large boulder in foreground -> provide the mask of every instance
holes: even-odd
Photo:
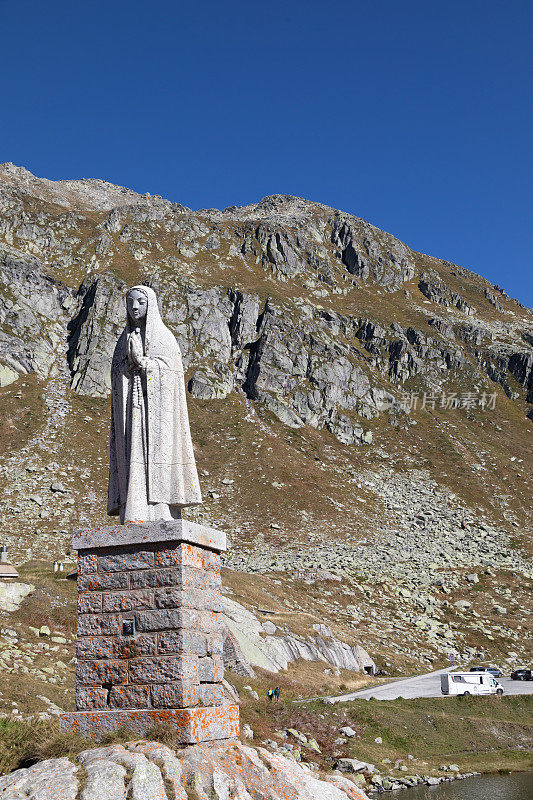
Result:
[[[297,763],[279,754],[245,746],[236,741],[210,746],[192,746],[176,751],[156,742],[140,741],[88,750],[79,754],[74,765],[68,758],[51,759],[0,777],[0,796],[5,800],[20,800],[23,796],[37,800],[123,800],[126,796],[132,800],[227,800],[250,800],[257,797],[268,800],[367,800],[367,796],[348,778],[336,776],[319,780],[306,765]]]

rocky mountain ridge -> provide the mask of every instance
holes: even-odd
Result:
[[[381,376],[400,383],[422,371],[435,389],[442,385],[438,372],[462,369],[471,357],[490,378],[501,383],[508,393],[515,394],[508,381],[513,378],[528,394],[532,387],[531,313],[507,297],[501,289],[455,265],[416,254],[399,241],[358,218],[297,198],[273,195],[254,206],[196,212],[153,196],[142,196],[101,181],[45,181],[11,165],[3,165],[2,176],[3,284],[23,293],[19,300],[31,303],[41,322],[68,316],[71,363],[77,390],[89,394],[106,393],[101,381],[84,381],[86,361],[96,368],[81,340],[92,338],[93,349],[108,354],[106,331],[94,330],[94,321],[120,324],[122,313],[114,306],[121,289],[119,257],[125,249],[131,261],[143,262],[138,271],[163,292],[162,305],[170,292],[184,295],[165,312],[183,347],[187,363],[208,357],[219,370],[234,373],[226,391],[239,381],[251,396],[260,392],[281,393],[286,405],[291,405],[287,395],[299,385],[309,382],[327,409],[332,375],[320,373],[320,362],[329,356],[339,362],[352,396],[365,397],[369,388],[362,375],[366,366],[377,368]],[[292,297],[292,315],[272,298],[216,286],[206,293],[183,280],[194,258],[211,262],[207,274],[243,267],[249,272],[261,271],[267,280],[285,283],[295,279],[313,297],[347,296],[367,283],[390,294],[403,289],[412,310],[421,311],[422,297],[446,310],[446,319],[424,314],[425,331],[403,326],[393,319],[387,327],[361,315],[305,306],[305,298]],[[29,319],[5,308],[3,324],[28,333]],[[275,381],[276,362],[285,359],[293,380]],[[445,283],[443,271],[456,283],[464,279],[468,299]],[[356,365],[349,356],[357,355],[357,340],[371,357]],[[22,360],[21,371],[47,369],[38,356],[35,363]],[[54,213],[50,204],[83,208],[85,212]],[[343,397],[335,405],[350,411],[355,399]],[[313,399],[300,388],[298,399],[308,408]],[[84,224],[91,227],[94,238],[83,241]],[[84,279],[79,285],[66,277],[74,278],[75,265]],[[166,248],[168,235],[174,239],[171,257]],[[103,218],[97,222],[88,215],[96,209]],[[158,273],[163,272],[173,285],[167,287]],[[31,214],[28,201],[42,207]],[[295,332],[297,346],[286,347]],[[414,280],[417,291],[413,297],[408,293]],[[478,309],[469,300],[474,291]],[[206,390],[213,397],[217,387]],[[104,216],[112,202],[117,204]]]
[[[531,522],[530,492],[533,385],[533,313],[489,281],[457,265],[419,253],[360,218],[298,198],[276,194],[249,206],[194,211],[154,195],[143,195],[97,180],[47,181],[11,164],[0,166],[0,416],[3,435],[0,481],[5,539],[15,561],[66,556],[73,527],[104,524],[110,355],[124,322],[124,287],[145,281],[159,293],[164,319],[179,340],[186,366],[191,421],[206,504],[190,516],[227,529],[231,543],[226,566],[239,571],[290,576],[298,583],[318,569],[335,574],[323,596],[343,626],[358,625],[358,640],[381,646],[379,626],[370,614],[373,602],[390,603],[387,587],[371,589],[383,579],[404,587],[409,596],[392,595],[398,608],[382,618],[393,639],[398,625],[414,624],[412,652],[434,657],[457,645],[476,652],[478,632],[457,643],[448,616],[447,597],[436,582],[442,579],[453,603],[469,572],[496,571],[481,581],[496,606],[500,589],[523,591],[502,575],[515,573],[528,581]],[[510,613],[505,626],[496,618],[484,628],[500,642],[503,656],[518,646],[517,619]],[[345,591],[370,625],[364,634],[360,615],[346,612]]]

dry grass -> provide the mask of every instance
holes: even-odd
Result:
[[[30,561],[18,568],[20,579],[35,585],[36,590],[25,598],[18,610],[10,614],[10,619],[15,622],[36,627],[47,625],[52,629],[67,633],[74,633],[76,628],[76,611],[77,593],[76,582],[63,579],[67,572],[75,568],[75,564],[66,564],[62,579],[57,576],[61,573],[53,574],[50,562],[40,561]]]
[[[241,707],[241,719],[252,727],[256,743],[272,738],[281,745],[285,739],[278,734],[288,728],[294,728],[317,741],[322,751],[320,755],[302,746],[302,759],[315,761],[324,769],[330,769],[339,757],[352,757],[373,763],[385,771],[384,759],[409,761],[408,754],[414,755],[419,763],[412,762],[412,771],[427,774],[438,769],[442,763],[458,763],[462,771],[480,770],[489,771],[501,768],[528,769],[533,765],[533,727],[532,722],[533,698],[526,696],[507,698],[461,698],[379,701],[358,701],[329,706],[319,701],[295,703],[286,698],[277,704],[263,700],[258,703],[243,692]],[[356,732],[356,736],[336,745],[334,740],[339,738],[339,728],[350,725]],[[297,746],[297,740],[290,736],[286,740]],[[374,742],[379,736],[382,740],[381,744]]]
[[[44,406],[42,398],[42,388],[35,375],[21,376],[17,381],[0,390],[0,456],[4,458],[23,447],[40,428],[44,421]]]
[[[329,706],[317,701],[294,704],[282,691],[282,700],[275,704],[262,697],[258,703],[242,691],[241,726],[247,722],[254,731],[254,745],[268,738],[282,744],[286,741],[300,747],[293,735],[279,735],[291,727],[316,740],[321,750],[320,754],[301,745],[302,761],[314,762],[328,772],[339,757],[353,757],[373,763],[385,771],[384,759],[402,760],[411,765],[413,772],[428,774],[437,771],[441,763],[457,763],[462,771],[494,771],[498,769],[532,769],[533,731],[532,721],[533,698],[528,696],[501,698],[459,698],[381,701],[361,701]],[[125,743],[137,737],[127,729],[118,730],[98,743],[79,735],[58,732],[57,720],[28,723],[6,718],[0,720],[0,775],[42,760],[66,756],[73,759],[82,750],[117,743]],[[182,748],[170,726],[160,725],[147,732],[147,739],[161,742],[174,749]],[[348,725],[357,732],[354,738],[335,744],[340,728]],[[416,757],[409,762],[408,754]],[[383,743],[374,742],[380,736]]]
[[[96,746],[94,742],[78,734],[66,733],[59,733],[57,721],[35,721],[30,724],[8,718],[0,719],[0,774],[4,774],[22,767],[27,767],[42,760],[67,756],[72,757],[81,751]]]
[[[304,697],[314,697],[349,692],[383,683],[384,679],[375,678],[362,673],[357,673],[347,670],[340,670],[337,676],[326,662],[312,662],[299,660],[289,665],[289,669],[273,674],[260,668],[254,668],[256,678],[238,676],[228,671],[225,676],[238,690],[244,703],[250,695],[243,687],[250,686],[258,693],[260,699],[259,703],[267,708],[271,706],[267,699],[268,688],[280,687],[282,696],[287,702],[297,701]],[[325,670],[331,671],[333,674],[326,674]]]
[[[530,695],[504,698],[493,697],[481,698],[425,698],[417,700],[367,701],[346,704],[346,710],[355,723],[365,726],[365,732],[355,747],[361,758],[376,763],[385,757],[405,759],[409,752],[425,760],[434,767],[451,760],[465,770],[474,769],[479,755],[483,759],[490,750],[493,754],[492,763],[496,769],[499,753],[516,751],[515,760],[523,765],[532,763],[533,737],[532,713],[533,699]],[[384,741],[380,746],[374,742],[378,735]]]

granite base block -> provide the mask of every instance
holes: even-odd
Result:
[[[131,731],[136,735],[144,735],[155,725],[165,724],[174,729],[177,742],[184,744],[191,744],[239,738],[239,710],[237,706],[215,706],[178,709],[136,709],[105,711],[80,711],[62,714],[60,718],[60,730],[75,733],[80,733],[91,738],[99,740],[109,733],[123,727]]]
[[[128,523],[116,526],[105,526],[95,529],[75,531],[72,542],[72,548],[77,551],[96,548],[104,548],[125,545],[172,541],[182,541],[219,552],[226,551],[226,533],[183,519],[175,520],[144,523]]]

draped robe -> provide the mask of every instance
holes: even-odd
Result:
[[[192,445],[186,402],[183,366],[179,347],[174,336],[161,320],[155,292],[147,286],[134,287],[144,293],[148,300],[143,337],[129,318],[126,327],[117,342],[112,361],[112,397],[108,502],[108,514],[120,516],[121,522],[179,518],[181,507],[202,503],[202,499]],[[128,356],[130,338],[135,336],[143,348],[142,369],[134,368]]]

